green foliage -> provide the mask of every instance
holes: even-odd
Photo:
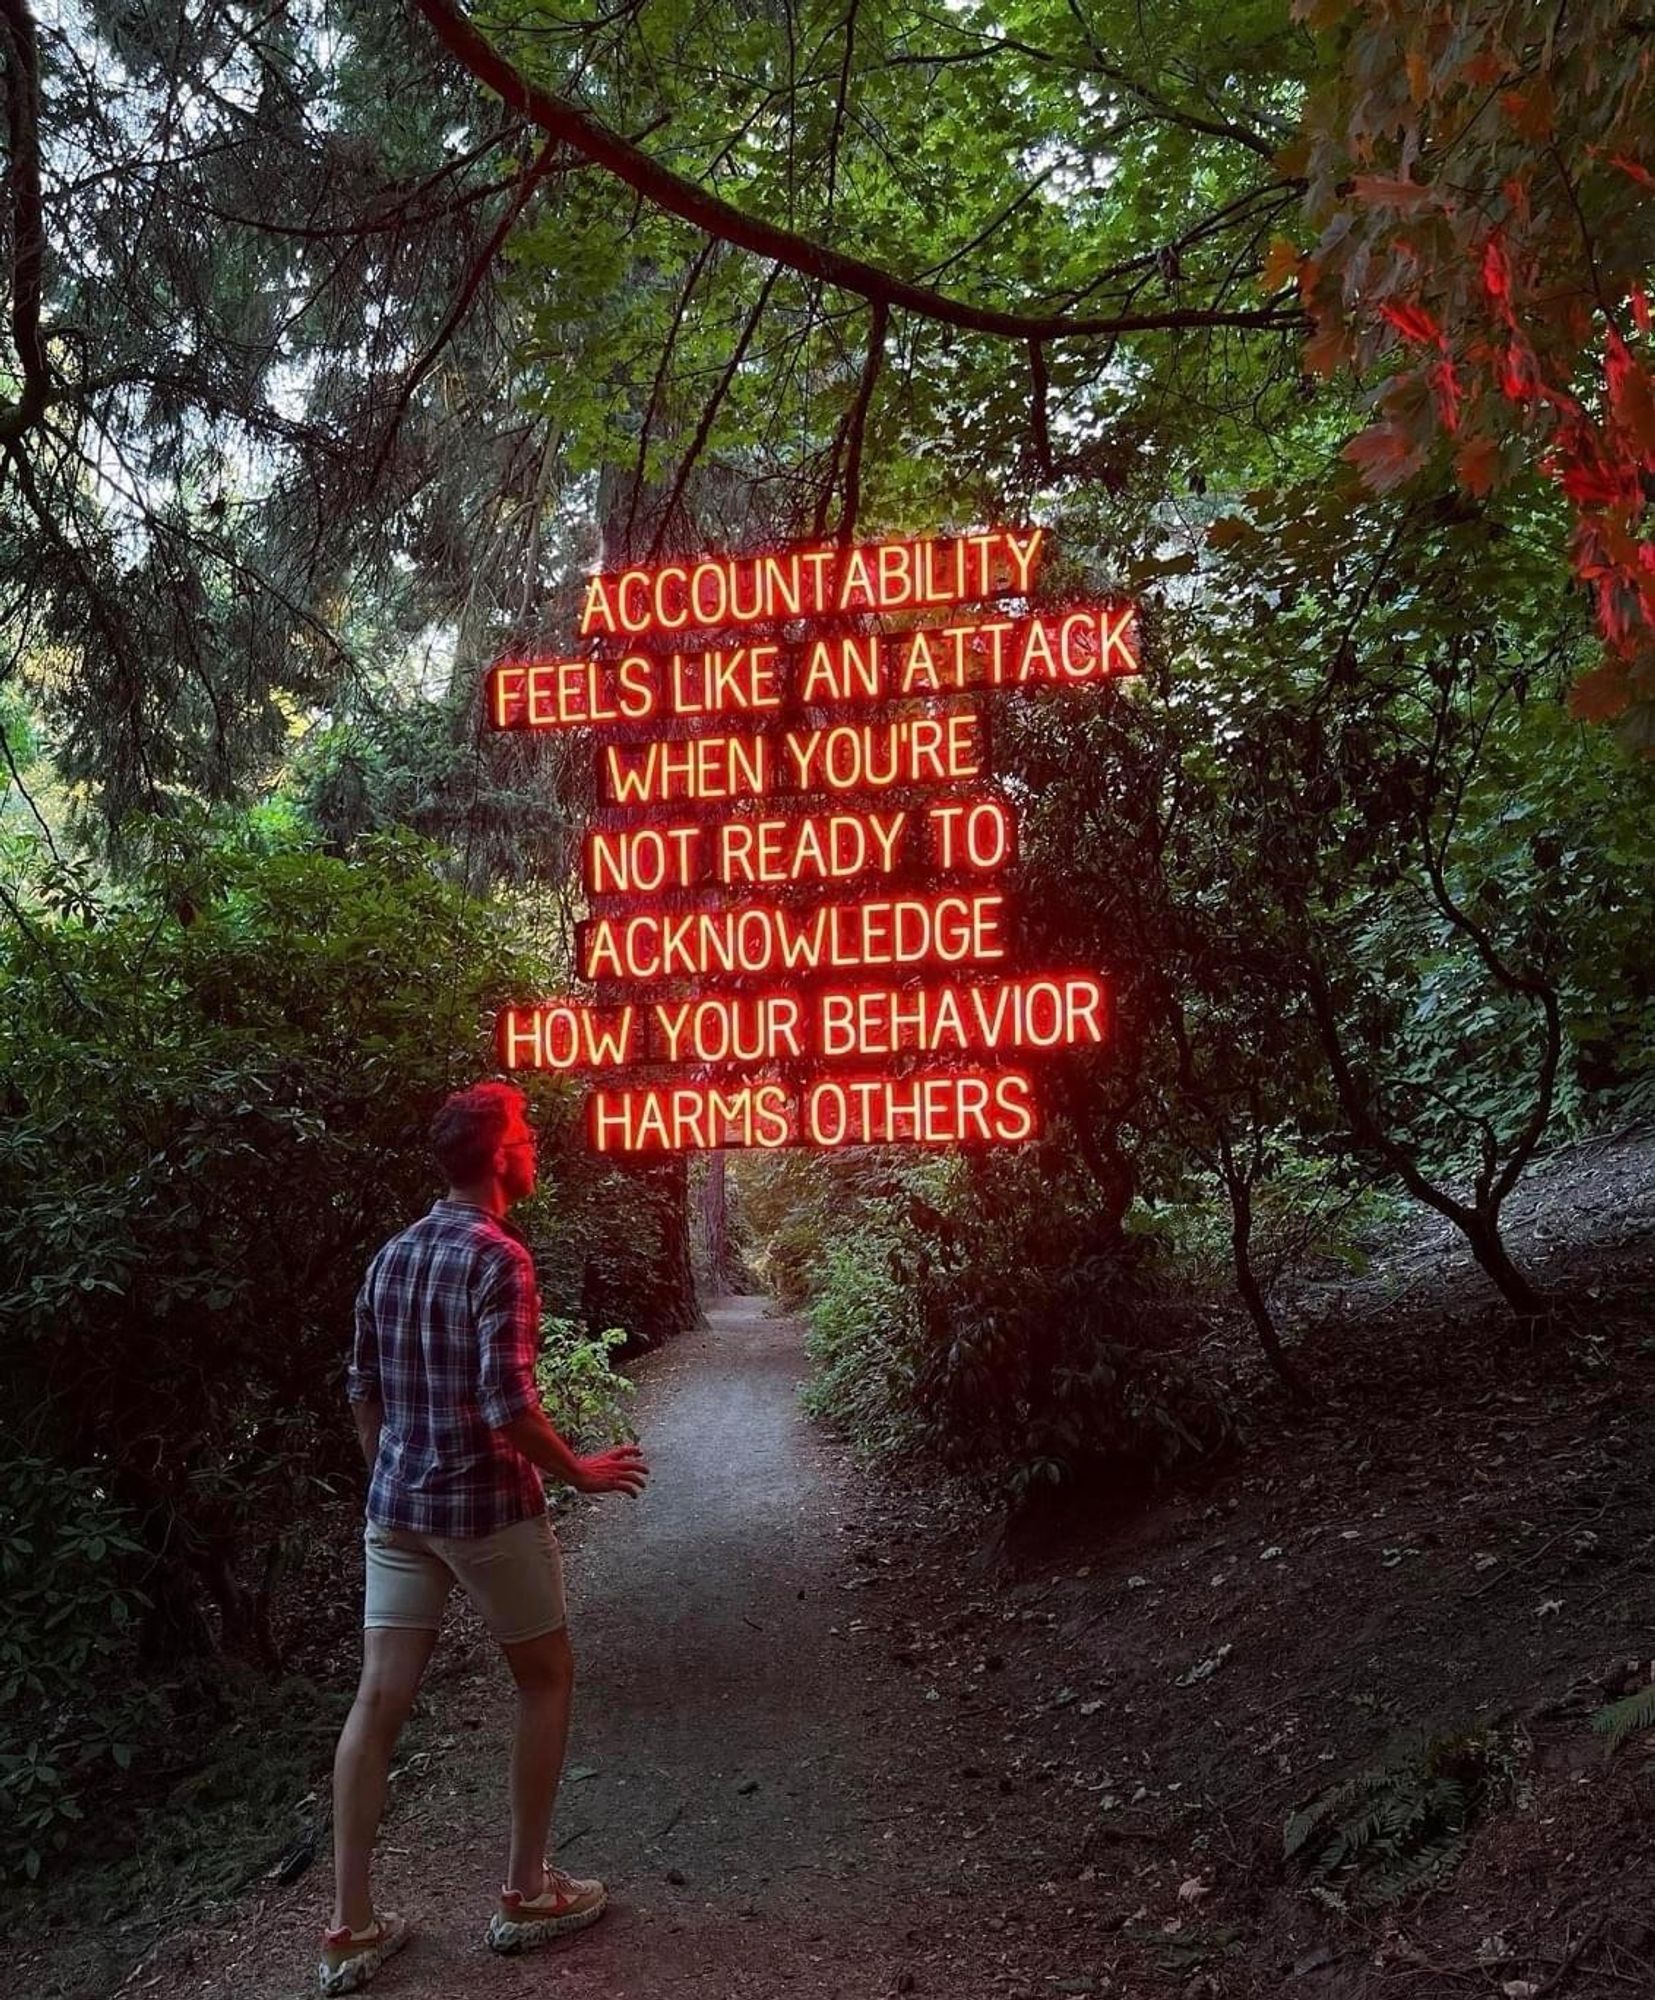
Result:
[[[1629,1738],[1655,1726],[1655,1684],[1651,1684],[1600,1708],[1590,1720],[1593,1730],[1607,1739],[1607,1751],[1612,1757]]]
[[[1382,1763],[1336,1784],[1289,1818],[1284,1829],[1284,1854],[1317,1899],[1338,1910],[1361,1911],[1394,1902],[1438,1884],[1457,1865],[1476,1820],[1510,1796],[1518,1782],[1517,1744],[1509,1732],[1491,1731],[1411,1740]]]
[[[1221,40],[1205,7],[1101,4],[1069,12],[1032,0],[918,13],[888,4],[845,11],[809,1],[786,14],[742,18],[669,3],[618,26],[607,11],[571,8],[555,21],[520,3],[495,9],[487,31],[506,58],[623,131],[671,127],[670,148],[648,148],[744,211],[983,305],[1132,313],[1264,310],[1254,286],[1273,218],[1297,206],[1271,155],[1288,140],[1313,45],[1274,3],[1227,10]],[[599,176],[583,176],[511,246],[523,365],[545,383],[535,406],[557,416],[571,466],[637,478],[648,532],[695,436],[713,512],[763,533],[810,531],[819,503],[837,502],[867,331],[863,304],[797,273],[704,242],[690,226],[624,200]],[[862,496],[868,518],[906,524],[985,517],[1063,482],[1135,483],[1147,472],[1142,404],[1175,430],[1167,465],[1202,464],[1218,431],[1263,462],[1258,413],[1288,422],[1299,400],[1292,338],[1270,331],[1252,349],[1178,337],[1054,343],[1044,357],[1060,423],[1043,452],[1034,439],[1025,349],[901,315],[868,412]]]
[[[333,1474],[351,1475],[351,1443],[338,1396],[355,1292],[366,1257],[435,1192],[423,1134],[447,1089],[489,1067],[487,1009],[529,976],[502,920],[438,878],[425,849],[403,837],[378,840],[351,861],[320,856],[277,820],[220,831],[173,823],[142,833],[149,855],[130,887],[107,891],[55,868],[18,875],[9,893],[35,913],[0,939],[0,1056],[11,1113],[0,1133],[0,1362],[11,1390],[6,1426],[56,1463],[105,1467],[104,1489],[156,1563],[145,1629],[162,1651],[200,1643],[202,1608],[230,1649],[270,1658],[269,1595],[258,1582]]]
[[[614,1370],[611,1357],[627,1340],[625,1329],[611,1328],[590,1336],[577,1321],[548,1315],[542,1319],[542,1345],[536,1374],[545,1408],[555,1427],[577,1449],[588,1452],[632,1435],[627,1411],[636,1389],[629,1379]]]
[[[869,1200],[862,1216],[847,1233],[826,1243],[810,1267],[807,1348],[815,1371],[804,1396],[808,1410],[829,1420],[867,1452],[878,1453],[896,1449],[916,1435],[913,1396],[920,1337],[915,1302],[895,1276],[894,1262],[901,1240],[896,1214],[889,1203]]]
[[[822,1246],[810,1268],[810,1346],[818,1371],[809,1389],[809,1404],[867,1448],[925,1447],[1011,1501],[1085,1480],[1129,1491],[1221,1451],[1234,1436],[1233,1420],[1222,1396],[1178,1359],[1178,1318],[1145,1278],[1142,1248],[1113,1235],[1084,1176],[1055,1144],[1040,1155],[990,1156],[836,1171],[832,1207],[821,1223]]]
[[[111,1502],[89,1467],[70,1469],[34,1455],[0,1459],[0,1594],[7,1611],[0,1637],[0,1874],[36,1878],[48,1857],[64,1850],[85,1813],[81,1789],[94,1787],[131,1761],[133,1739],[153,1718],[153,1700],[130,1682],[132,1641],[145,1600],[136,1583],[140,1550],[126,1512]]]

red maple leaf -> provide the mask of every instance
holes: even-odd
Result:
[[[1444,345],[1441,331],[1432,315],[1422,306],[1404,301],[1384,304],[1379,309],[1381,315],[1406,340],[1419,344],[1440,346]]]

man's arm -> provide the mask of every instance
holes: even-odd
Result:
[[[515,1253],[502,1258],[489,1275],[480,1303],[478,1405],[485,1422],[543,1473],[584,1493],[622,1492],[634,1495],[642,1490],[648,1473],[638,1446],[629,1443],[589,1456],[578,1455],[557,1432],[542,1408],[534,1369],[539,1340],[539,1303],[529,1254],[519,1246]]]
[[[364,1459],[371,1473],[376,1461],[383,1416],[383,1405],[380,1399],[376,1396],[366,1400],[352,1400],[351,1409]]]
[[[544,1473],[584,1493],[621,1492],[636,1496],[643,1488],[648,1474],[639,1446],[627,1443],[586,1457],[576,1454],[552,1425],[542,1409],[538,1407],[525,1411],[497,1429],[502,1436]]]
[[[372,1305],[372,1283],[376,1257],[357,1296],[354,1309],[352,1354],[346,1375],[346,1391],[363,1455],[371,1475],[375,1464],[384,1411],[380,1380],[377,1332]]]

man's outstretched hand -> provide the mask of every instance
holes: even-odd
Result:
[[[577,1460],[578,1474],[572,1482],[578,1491],[591,1494],[622,1493],[635,1497],[643,1490],[648,1478],[648,1469],[639,1446],[629,1442]]]

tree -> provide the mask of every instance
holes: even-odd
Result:
[[[1417,478],[1451,478],[1475,497],[1541,471],[1568,500],[1573,568],[1591,596],[1607,656],[1575,686],[1576,711],[1589,719],[1624,715],[1635,742],[1655,746],[1655,549],[1647,513],[1655,487],[1655,376],[1651,370],[1648,273],[1655,258],[1655,175],[1648,17],[1628,0],[1542,10],[1513,0],[1303,1],[1299,13],[1325,32],[1326,72],[1309,99],[1302,147],[1310,247],[1297,261],[1285,243],[1272,272],[1294,270],[1318,328],[1308,355],[1321,371],[1349,363],[1370,386],[1374,420],[1349,448],[1373,490],[1385,493]]]
[[[1350,1140],[1462,1232],[1480,1266],[1523,1321],[1538,1322],[1547,1303],[1508,1253],[1499,1212],[1567,1094],[1572,1027],[1596,1009],[1582,998],[1599,980],[1594,955],[1648,904],[1645,882],[1611,861],[1611,827],[1634,824],[1650,803],[1649,781],[1609,742],[1586,743],[1560,710],[1587,638],[1581,607],[1553,596],[1546,513],[1521,504],[1397,503],[1380,535],[1334,491],[1256,492],[1251,515],[1218,524],[1227,587],[1208,642],[1250,645],[1254,670],[1230,730],[1220,783],[1238,849],[1255,858],[1269,899],[1272,938],[1309,1013]]]
[[[1272,158],[1291,131],[1297,67],[1310,45],[1271,8],[1240,20],[1228,47],[1212,50],[1202,9],[1158,9],[1153,28],[1134,10],[965,9],[933,21],[886,4],[794,8],[741,23],[672,6],[563,19],[493,17],[486,37],[450,0],[430,0],[423,12],[454,57],[510,105],[634,192],[630,206],[583,179],[553,232],[535,230],[521,244],[522,271],[545,290],[532,325],[565,366],[574,343],[602,397],[576,395],[572,417],[588,463],[671,465],[655,418],[667,401],[700,414],[667,430],[680,441],[670,488],[708,451],[741,449],[745,473],[764,488],[772,531],[847,529],[859,512],[913,517],[998,504],[1085,469],[1125,371],[1152,366],[1210,397],[1231,356],[1217,341],[1259,333],[1282,383],[1295,379],[1285,335],[1301,324],[1291,297],[1259,300],[1255,282],[1271,229],[1299,198]],[[611,288],[623,261],[643,282],[618,297]],[[1144,361],[1155,333],[1166,334],[1164,363]]]
[[[482,104],[421,37],[376,9],[252,8],[227,0],[106,11],[72,8],[42,31],[18,0],[5,9],[0,56],[12,154],[3,219],[10,296],[8,377],[0,386],[0,562],[9,667],[44,711],[57,760],[109,826],[185,797],[227,799],[268,773],[300,714],[330,702],[361,660],[400,654],[433,621],[452,620],[458,659],[489,653],[499,592],[521,602],[557,571],[546,550],[548,431],[516,404],[492,264],[511,227],[556,183],[560,160]]]

